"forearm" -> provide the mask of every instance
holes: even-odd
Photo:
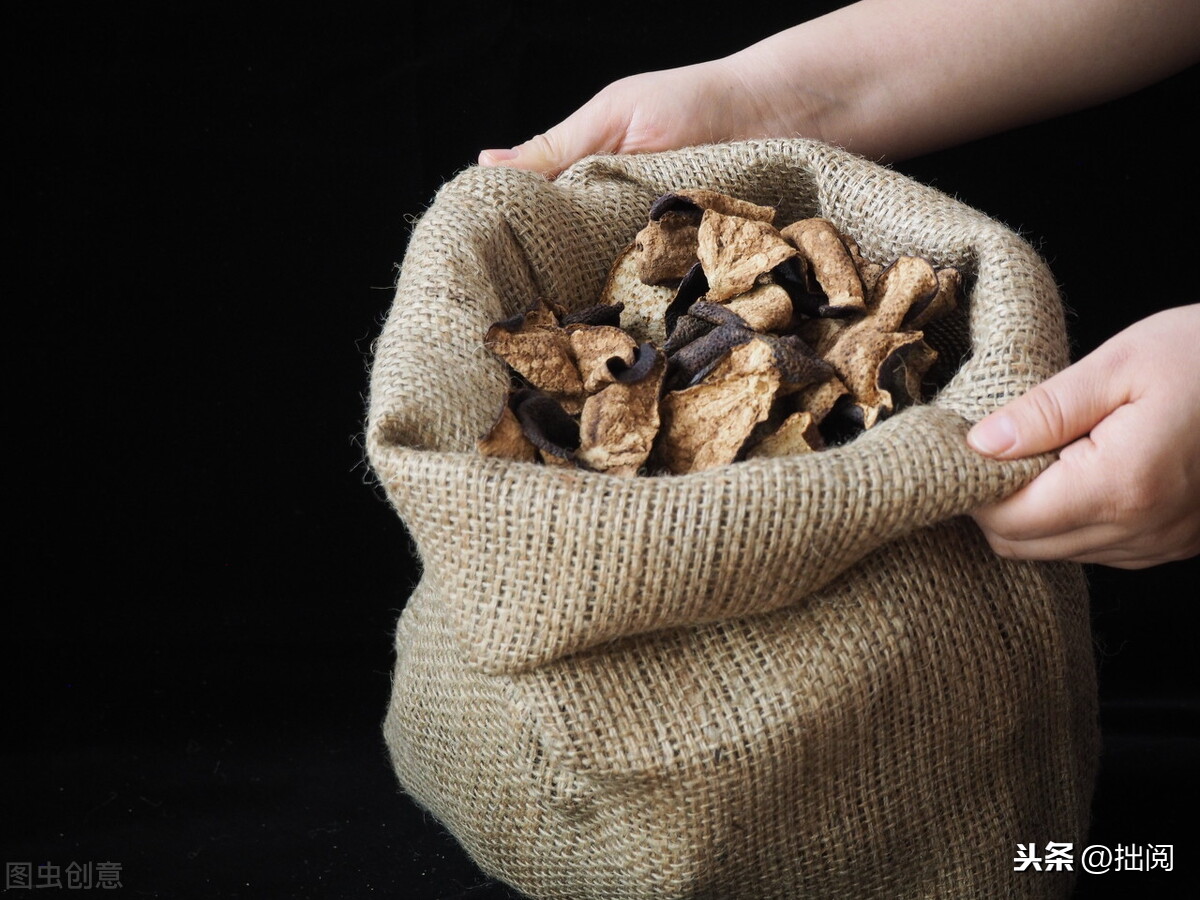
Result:
[[[1056,0],[1010,0],[998,3],[991,0],[864,0],[765,39],[723,61],[761,96],[776,98],[762,113],[764,133],[807,135],[835,143],[872,158],[899,159],[945,147],[1122,96],[1189,66],[1200,59],[1200,4],[1194,0]]]

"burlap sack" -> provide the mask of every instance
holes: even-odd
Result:
[[[471,168],[446,184],[415,227],[374,361],[368,426],[369,460],[415,542],[424,571],[397,625],[394,688],[384,730],[401,786],[453,833],[481,867],[535,898],[997,898],[1069,895],[1074,874],[1013,870],[1018,843],[1074,842],[1085,837],[1097,750],[1096,699],[1085,581],[1076,565],[1005,562],[993,556],[965,511],[1026,484],[1048,460],[1001,464],[982,460],[963,443],[968,424],[1052,373],[1068,361],[1062,309],[1051,274],[1025,241],[989,217],[881,166],[815,142],[744,142],[651,155],[588,158],[552,182],[517,170]],[[667,189],[707,187],[780,208],[780,221],[827,216],[878,262],[911,253],[963,269],[970,294],[962,322],[970,356],[930,404],[906,410],[841,448],[790,458],[743,462],[689,476],[630,478],[482,458],[473,449],[500,409],[507,376],[481,342],[486,328],[543,295],[575,308],[595,302],[610,265],[644,222],[650,203]]]

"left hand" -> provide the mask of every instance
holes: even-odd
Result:
[[[1041,560],[1056,559],[1134,569],[1187,558],[1200,553],[1200,303],[1154,314],[1118,334],[1089,355],[980,421],[968,434],[968,443],[977,451],[1001,459],[1025,457],[1061,448],[1058,459],[1031,483],[1010,497],[972,513],[995,552],[1004,557]]]

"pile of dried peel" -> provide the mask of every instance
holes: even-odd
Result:
[[[925,342],[923,328],[958,307],[962,290],[960,272],[907,255],[883,265],[864,259],[855,241],[824,218],[807,218],[777,229],[775,209],[707,190],[664,193],[650,208],[647,224],[613,265],[598,304],[572,313],[546,298],[488,329],[484,344],[507,365],[513,383],[497,421],[478,445],[483,455],[583,468],[623,476],[691,473],[749,458],[812,452],[870,427],[904,406],[922,400],[922,382],[938,354]]]

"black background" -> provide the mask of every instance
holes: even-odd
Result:
[[[714,58],[841,4],[744,2],[718,19],[624,1],[570,14],[557,4],[497,2],[478,7],[397,3],[368,12],[316,7],[223,11],[135,3],[119,9],[23,6],[9,13],[10,278],[6,279],[10,525],[10,578],[0,651],[5,665],[2,850],[5,862],[120,862],[125,892],[155,897],[504,897],[395,786],[379,729],[389,693],[390,631],[416,576],[404,528],[372,483],[360,442],[370,357],[410,229],[441,183],[472,162],[480,148],[509,146],[557,122],[609,81],[626,74]],[[1193,146],[1180,130],[1197,112],[1194,68],[1120,101],[896,165],[1021,231],[1045,254],[1062,285],[1077,355],[1152,311],[1198,300],[1189,258],[1197,239]],[[1198,763],[1195,608],[1200,567],[1195,560],[1133,573],[1091,568],[1105,742],[1092,839],[1095,843],[1175,843],[1175,872],[1082,879],[1080,896],[1184,896],[1196,888],[1200,847],[1191,836]]]

